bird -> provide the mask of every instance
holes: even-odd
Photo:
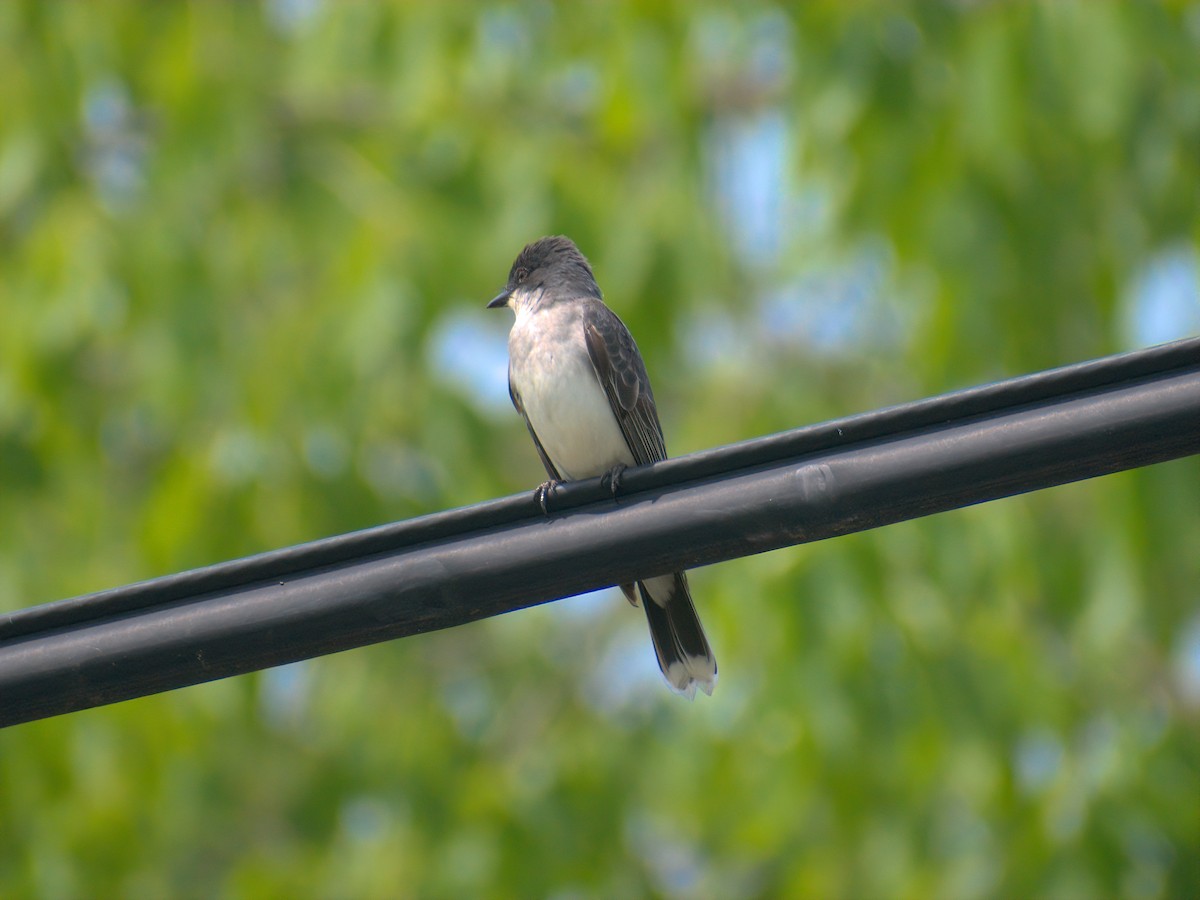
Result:
[[[488,308],[508,307],[516,314],[508,338],[510,399],[526,425],[549,478],[535,493],[544,513],[558,483],[603,475],[616,496],[623,469],[665,459],[667,455],[662,429],[644,361],[628,328],[606,305],[590,264],[572,240],[562,235],[544,237],[526,245],[513,262],[504,288],[487,304]],[[696,611],[684,572],[676,572],[619,586],[631,604],[644,608],[658,664],[670,688],[692,699],[697,687],[711,696],[717,677],[717,664]]]

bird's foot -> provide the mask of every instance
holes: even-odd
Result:
[[[601,483],[608,488],[613,498],[616,499],[620,489],[620,485],[623,474],[628,465],[618,463],[610,471],[603,475]]]
[[[555,479],[550,479],[538,486],[535,490],[534,495],[544,515],[549,515],[549,501],[557,490],[561,482]]]

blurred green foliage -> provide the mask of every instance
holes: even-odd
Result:
[[[1133,347],[1195,328],[1200,158],[1200,5],[1163,3],[618,4],[215,3],[0,4],[0,608],[15,608],[533,487],[542,474],[505,391],[501,354],[509,316],[483,310],[523,242],[549,232],[573,235],[646,355],[675,454]],[[682,702],[659,681],[641,617],[611,594],[569,600],[463,628],[0,731],[0,894],[6,898],[513,897],[1179,898],[1200,896],[1200,476],[1192,459],[694,572],[692,584],[723,671],[715,697]]]

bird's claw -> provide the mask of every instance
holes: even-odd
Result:
[[[535,497],[543,514],[549,516],[548,502],[558,488],[561,482],[554,479],[543,482],[535,491]]]
[[[602,485],[607,486],[610,491],[615,500],[618,494],[623,473],[627,469],[627,465],[619,463],[602,477]]]

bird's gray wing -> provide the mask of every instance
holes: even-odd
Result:
[[[519,394],[513,385],[510,369],[509,382],[509,392],[511,401],[525,423],[541,460],[550,478],[555,481],[561,481],[562,477],[546,453],[540,440],[526,414]]]
[[[613,412],[636,463],[640,465],[665,459],[667,455],[663,435],[645,366],[631,334],[619,318],[600,301],[589,301],[589,307],[583,317],[586,343],[590,358]]]

